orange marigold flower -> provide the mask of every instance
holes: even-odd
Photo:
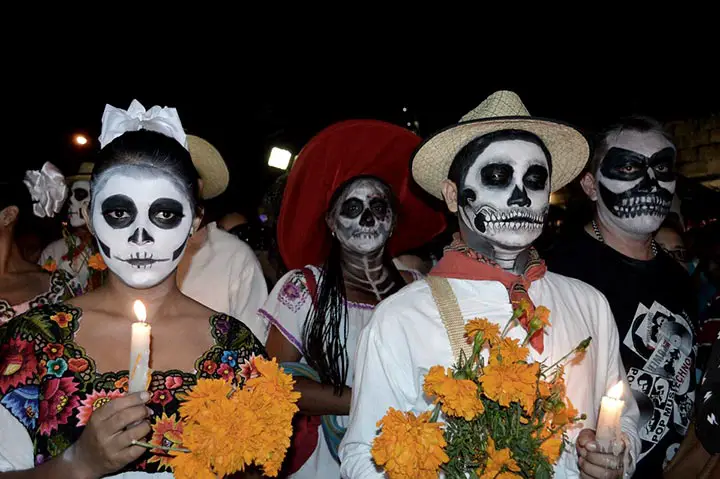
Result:
[[[501,357],[501,361],[504,363],[514,363],[524,361],[526,361],[529,355],[529,349],[520,345],[520,342],[516,339],[506,338],[502,338],[502,340],[493,346],[490,353],[490,359],[494,361]]]
[[[511,402],[516,402],[521,405],[527,414],[532,414],[536,397],[536,386],[538,381],[539,363],[528,364],[518,363],[495,362],[487,365],[479,379],[483,387],[483,395],[507,408]]]
[[[574,418],[578,416],[578,410],[575,409],[571,402],[569,398],[566,398],[567,404],[563,404],[559,406],[558,410],[554,411],[552,417],[552,422],[554,426],[563,426],[571,422]]]
[[[295,382],[291,375],[287,374],[278,364],[275,358],[268,360],[262,357],[256,357],[255,362],[255,366],[259,374],[259,377],[248,379],[246,382],[245,387],[250,390],[258,389],[276,398],[295,404],[299,399],[301,394],[293,389]]]
[[[507,447],[496,451],[495,443],[493,439],[489,437],[486,451],[487,459],[483,470],[478,469],[477,473],[480,479],[494,479],[504,472],[512,473],[521,471],[515,460],[511,456],[511,452]],[[507,477],[514,477],[512,476],[504,476]]]
[[[551,464],[556,464],[562,452],[563,444],[563,434],[561,428],[544,439],[544,440],[540,446],[540,450],[550,463]]]
[[[223,379],[199,379],[196,384],[190,391],[182,396],[183,401],[179,408],[180,415],[190,421],[197,420],[200,415],[208,411],[208,408],[214,403],[220,402],[228,396],[232,390],[232,386]]]
[[[477,318],[468,322],[465,326],[465,334],[470,344],[480,332],[482,335],[483,343],[488,342],[494,344],[499,341],[500,335],[500,331],[499,326],[491,322],[485,318]]]
[[[43,269],[51,273],[54,273],[57,269],[57,265],[56,261],[52,258],[50,256],[44,263],[42,267],[42,269]]]
[[[382,428],[380,435],[374,439],[371,451],[374,462],[383,468],[390,479],[436,479],[441,465],[450,461],[444,450],[446,443],[441,424],[436,422],[429,422],[431,412],[425,412],[416,417],[412,412],[404,413],[394,409],[390,408],[385,416],[377,423],[377,427]]]
[[[217,475],[209,468],[207,459],[195,452],[180,454],[172,458],[171,462],[173,467],[173,474],[176,479],[217,479]]]
[[[435,403],[440,402],[442,411],[450,416],[461,417],[470,422],[475,416],[484,412],[484,406],[478,395],[478,389],[477,385],[474,381],[465,379],[456,379],[447,374],[442,366],[433,366],[426,376],[423,388],[425,393],[431,396],[436,396]]]
[[[91,255],[88,261],[88,267],[95,270],[102,271],[106,270],[107,266],[104,261],[102,257],[99,253]]]
[[[540,306],[535,309],[534,319],[538,320],[542,323],[542,327],[550,327],[551,325],[550,320],[549,322],[550,310],[544,306]]]

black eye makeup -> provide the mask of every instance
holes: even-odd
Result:
[[[375,216],[379,219],[384,219],[387,215],[389,207],[388,202],[384,199],[379,198],[375,198],[370,201],[370,208]]]
[[[661,150],[654,154],[649,158],[641,154],[632,151],[617,147],[613,147],[608,151],[603,160],[600,170],[606,178],[623,181],[633,181],[643,177],[646,173],[648,168],[652,168],[658,181],[670,182],[675,180],[674,167],[676,153],[674,149],[670,147]]]
[[[159,198],[152,203],[149,209],[149,218],[151,222],[161,229],[171,229],[177,227],[181,222],[184,215],[182,204],[176,200],[168,198]]]
[[[513,175],[513,167],[506,164],[492,163],[483,167],[480,173],[482,184],[491,187],[506,187],[512,179]]]
[[[115,229],[121,229],[127,227],[132,224],[137,216],[137,209],[135,204],[132,199],[124,195],[118,194],[109,197],[102,202],[101,209],[102,214],[109,226]]]
[[[526,188],[530,190],[541,191],[545,189],[548,177],[548,170],[544,166],[538,165],[531,165],[528,169],[523,177],[523,183]]]
[[[362,201],[356,198],[350,198],[343,203],[341,207],[340,214],[341,215],[348,218],[355,218],[361,214],[364,209],[364,205]]]

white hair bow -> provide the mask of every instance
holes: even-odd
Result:
[[[129,131],[148,130],[160,133],[175,139],[185,148],[188,148],[186,136],[176,109],[167,107],[153,106],[150,110],[146,110],[140,102],[133,100],[127,111],[106,104],[102,119],[102,125],[99,140],[101,149],[116,138]]]
[[[64,176],[56,166],[49,162],[46,162],[39,171],[32,170],[26,171],[24,182],[30,192],[33,202],[33,213],[40,218],[48,217],[52,217],[61,210],[65,201],[68,191]]]

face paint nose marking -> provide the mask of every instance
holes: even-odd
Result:
[[[512,206],[527,207],[531,205],[531,201],[528,196],[524,187],[521,190],[516,184],[511,195],[507,202],[507,206]]]
[[[360,220],[360,225],[366,227],[371,227],[375,226],[375,221],[374,217],[372,213],[369,209],[366,209],[363,213]]]
[[[128,239],[129,242],[141,246],[151,243],[154,243],[154,239],[152,237],[145,228],[137,228],[133,233]]]

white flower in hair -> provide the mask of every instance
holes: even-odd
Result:
[[[138,100],[133,100],[128,109],[124,110],[106,104],[102,119],[101,133],[99,139],[100,147],[104,148],[111,141],[129,131],[147,130],[157,132],[173,138],[181,144],[184,148],[188,148],[186,136],[176,109],[167,107],[154,106],[147,111]]]
[[[33,201],[33,213],[37,216],[42,218],[47,217],[52,217],[59,212],[62,208],[66,198],[68,190],[66,185],[64,176],[56,166],[47,161],[39,171],[33,170],[26,171],[24,182],[30,193]]]

